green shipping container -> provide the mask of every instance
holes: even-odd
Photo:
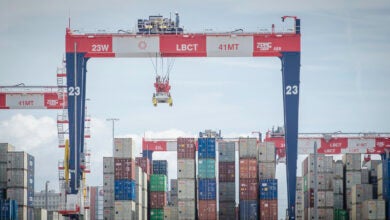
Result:
[[[154,174],[150,175],[150,191],[153,192],[163,192],[167,191],[167,176],[162,174]]]
[[[334,220],[346,220],[350,219],[348,217],[348,212],[345,210],[339,209],[335,209],[334,212]]]
[[[150,220],[164,220],[164,209],[151,209],[150,212]]]
[[[198,177],[201,178],[212,178],[210,179],[216,178],[215,171],[215,159],[199,159],[198,162]]]

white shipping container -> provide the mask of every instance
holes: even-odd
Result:
[[[7,187],[13,188],[15,187],[26,188],[28,187],[28,183],[27,170],[21,169],[8,169],[7,172]]]
[[[195,178],[195,159],[178,159],[177,162],[177,178],[179,179],[184,178],[186,179]],[[200,165],[203,161],[204,160],[199,160]]]
[[[130,220],[135,219],[136,213],[136,206],[134,201],[127,201],[123,200],[125,201],[115,201],[115,220]]]
[[[0,155],[7,154],[7,152],[14,151],[15,151],[15,147],[12,145],[8,143],[0,143]],[[6,161],[6,158],[8,157],[3,158],[5,157],[1,157],[0,160],[2,162]]]
[[[352,187],[352,204],[359,204],[366,200],[372,199],[373,195],[373,186],[370,184],[357,184],[353,186]]]
[[[47,211],[46,209],[38,208],[34,208],[34,220],[47,220],[48,218]]]
[[[12,200],[16,200],[18,205],[25,206],[27,206],[28,196],[27,192],[27,188],[7,188],[7,198]]]
[[[259,153],[259,154],[258,158],[259,162],[275,162],[276,160],[276,151],[274,142],[263,142],[261,143],[260,144],[258,149]]]
[[[362,209],[362,218],[366,220],[385,220],[386,218],[385,200],[367,200],[363,202]]]
[[[148,174],[144,173],[143,174],[143,182],[142,186],[144,190],[147,190],[148,188]]]
[[[304,201],[304,194],[303,190],[298,190],[300,191],[296,191],[296,205],[303,205]]]
[[[335,178],[343,178],[344,176],[344,165],[342,161],[340,160],[333,162],[333,173]]]
[[[169,220],[178,220],[178,207],[176,206],[165,206],[164,209],[164,219]]]
[[[114,173],[114,158],[112,157],[103,157],[103,173],[106,174],[110,174]]]
[[[257,140],[256,138],[240,138],[239,141],[239,157],[242,158],[257,158],[258,155]]]
[[[115,177],[113,173],[111,174],[103,174],[103,187],[104,191],[108,190],[109,192],[114,189]]]
[[[134,160],[135,158],[135,148],[136,148],[134,140],[131,139],[133,138],[115,138],[114,141],[114,154],[113,152],[114,157],[119,158],[130,158]]]
[[[181,220],[186,220],[195,219],[195,200],[179,200],[178,203],[178,219]]]
[[[148,194],[147,190],[144,190],[143,188],[142,193],[142,198],[143,204],[142,202],[143,207],[148,207]]]
[[[356,220],[362,219],[361,211],[362,209],[362,204],[353,204],[351,209],[350,211],[350,215],[352,218],[353,220],[357,219]]]
[[[351,189],[353,185],[360,184],[361,184],[361,172],[359,171],[347,171],[346,174],[346,187],[347,189]]]
[[[343,194],[344,190],[343,190],[344,188],[343,183],[343,179],[337,178],[338,179],[333,179],[333,190],[334,194]]]
[[[142,207],[143,203],[143,198],[142,191],[143,193],[142,186],[138,185],[137,185],[136,186],[136,204],[140,204]]]
[[[106,208],[110,208],[114,207],[115,197],[114,193],[112,192],[113,193],[109,193],[105,192],[104,194],[103,207]]]
[[[379,179],[378,182],[378,189],[377,187],[378,197],[384,196],[383,195],[383,179]]]
[[[28,164],[27,153],[23,152],[8,152],[7,157],[8,162],[7,169],[28,169]]]
[[[383,177],[383,170],[382,163],[379,163],[377,166],[377,174],[378,180],[382,179]]]
[[[331,190],[334,188],[332,187],[333,181],[332,176],[334,176],[330,173],[318,173],[317,178],[317,185],[319,190]],[[312,172],[308,174],[308,188],[313,188],[314,190],[314,172],[313,174]]]
[[[142,218],[143,216],[142,220],[147,220],[148,218],[147,219],[148,213],[148,208],[147,207],[143,207],[142,210]]]
[[[114,207],[104,207],[103,210],[103,216],[104,220],[113,220],[115,216],[115,211]]]
[[[345,153],[347,154],[343,154],[342,157],[343,162],[345,165],[347,171],[357,171],[361,170],[361,154],[359,153]]]
[[[298,191],[302,191],[304,190],[303,185],[303,177],[296,177],[296,190]]]
[[[179,179],[178,182],[178,199],[181,200],[194,200],[195,198],[195,179]]]
[[[142,212],[143,208],[141,204],[136,204],[135,211],[135,216],[136,214],[135,219],[138,220],[142,220],[142,214],[143,214]]]
[[[262,162],[258,164],[259,179],[273,179],[275,178],[276,166],[275,162]]]
[[[135,179],[136,185],[140,185],[142,188],[143,180],[143,173],[142,168],[136,165],[135,170]]]

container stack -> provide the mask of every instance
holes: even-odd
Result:
[[[357,184],[353,186],[351,192],[352,196],[352,204],[351,215],[352,219],[362,219],[362,203],[366,200],[371,200],[373,195],[373,188],[371,184]]]
[[[0,219],[3,220],[18,220],[18,206],[16,200],[6,200],[0,199]]]
[[[7,143],[0,143],[0,200],[5,199],[6,199],[7,179],[7,156],[8,152],[14,151],[15,149],[13,146]],[[3,204],[7,204],[9,203],[5,203]]]
[[[34,157],[24,152],[8,152],[7,155],[8,164],[7,165],[7,198],[12,200],[16,200],[18,205],[18,219],[32,219],[34,214],[33,208],[34,186]]]
[[[167,176],[163,174],[152,174],[150,177],[150,197],[150,219],[153,220],[160,220],[164,219],[164,208],[167,204]]]
[[[344,165],[345,174],[344,178],[345,186],[345,193],[344,191],[345,197],[344,199],[345,203],[345,209],[348,210],[350,216],[351,216],[352,204],[352,187],[357,184],[361,184],[361,154],[357,153],[347,153],[342,156],[342,158]]]
[[[112,157],[103,157],[103,189],[104,193],[103,204],[103,216],[104,220],[114,219],[114,207],[115,203],[114,184],[114,158]]]
[[[231,141],[221,141],[218,143],[219,159],[219,215],[219,219],[234,220],[235,218],[235,210],[236,206],[235,197],[236,193],[235,180],[236,175],[235,172],[236,167],[235,164],[235,142]]]
[[[216,215],[217,206],[216,201],[216,177],[215,172],[216,144],[216,138],[199,138],[198,141],[198,200],[198,220],[212,220],[217,218]]]
[[[152,173],[151,161],[146,157],[136,157],[136,162],[135,162],[137,166],[139,166],[142,170],[143,172],[147,174],[148,180],[149,180],[150,173],[151,175]]]
[[[385,201],[383,200],[367,200],[362,203],[361,213],[361,219],[367,220],[366,219],[385,220],[386,218],[386,208]],[[388,216],[387,216],[388,218],[390,217]]]
[[[295,214],[295,219],[298,220],[303,220],[304,218],[304,201],[303,184],[303,177],[297,177],[296,180],[296,195]]]
[[[386,175],[390,172],[390,159],[385,159],[377,166],[378,186],[378,199],[382,199],[386,201],[386,210],[387,216],[390,216],[390,177]]]
[[[366,165],[368,170],[369,170],[369,184],[372,184],[373,188],[373,199],[378,199],[378,180],[377,169],[378,165],[382,162],[379,160],[369,160]]]
[[[258,150],[258,174],[260,185],[259,183],[260,215],[260,219],[269,220],[278,220],[277,191],[277,180],[275,179],[276,161],[276,151],[275,146],[273,142],[264,142],[260,144]]]
[[[148,201],[149,203],[148,194],[148,181],[150,177],[147,173],[143,172],[143,176],[142,181],[143,181],[142,188],[142,202],[143,200],[142,209],[142,219],[147,219],[148,217]]]
[[[333,218],[334,192],[333,185],[333,157],[319,154],[317,157],[317,186],[318,192],[317,197],[318,211],[318,216],[326,216],[331,219]],[[314,156],[315,155],[311,154],[303,161],[304,187],[304,199],[308,201],[305,204],[305,219],[314,219]]]
[[[136,199],[135,198],[136,205],[136,209],[135,207],[136,213],[136,219],[142,219],[143,215],[143,204],[147,201],[143,201],[143,173],[144,173],[140,167],[138,166],[137,165],[135,169],[136,171],[135,191]]]
[[[167,160],[153,160],[152,163],[152,168],[153,172],[151,173],[156,174],[162,174],[168,176],[168,165]]]
[[[196,207],[195,188],[195,157],[196,143],[194,138],[177,138],[177,145],[178,163],[177,167],[178,187],[178,219],[196,219],[195,212]]]
[[[239,186],[240,191],[239,194],[240,218],[241,220],[252,219],[258,219],[258,200],[259,196],[258,195],[259,188],[258,179],[258,165],[257,154],[258,156],[257,139],[255,138],[239,138],[239,178],[240,179]]]
[[[333,204],[334,209],[341,210],[336,213],[340,218],[345,215],[341,211],[344,207],[344,181],[343,183],[344,175],[344,166],[342,161],[338,159],[338,161],[333,162],[333,191],[334,195]]]
[[[177,220],[178,218],[178,207],[176,206],[165,206],[164,209],[164,219],[167,220]]]
[[[168,205],[173,206],[177,206],[178,204],[178,180],[176,179],[171,179],[170,184],[170,189],[169,194],[170,192],[168,203]]]

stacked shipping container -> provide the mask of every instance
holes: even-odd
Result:
[[[103,189],[104,193],[103,208],[103,216],[104,220],[107,220],[114,219],[114,207],[115,203],[114,197],[115,199],[114,188],[114,158],[112,157],[103,157]]]
[[[378,165],[382,162],[379,160],[371,160],[367,162],[366,165],[369,172],[369,184],[372,184],[373,188],[373,199],[378,199],[378,180],[377,169]]]
[[[259,154],[258,155],[258,170],[259,170],[258,174],[260,185],[259,183],[260,215],[260,219],[265,220],[278,220],[277,195],[277,180],[275,179],[276,159],[276,151],[275,146],[273,142],[266,142],[264,143],[260,143],[258,150]]]
[[[216,143],[216,138],[199,138],[198,141],[198,199],[199,197],[198,206],[198,219],[203,220],[211,220],[216,219],[216,212],[217,208],[216,205],[216,177],[215,173]]]
[[[344,169],[345,173],[344,180],[345,186],[344,188],[345,192],[344,200],[345,204],[344,207],[349,213],[350,218],[353,214],[355,216],[358,214],[356,210],[356,206],[354,210],[353,211],[352,208],[352,187],[357,184],[361,184],[361,154],[357,153],[347,153],[342,156],[342,158],[344,165]],[[356,212],[352,214],[352,211]]]
[[[303,178],[301,177],[297,177],[296,180],[296,194],[295,217],[296,220],[303,220],[304,218],[304,202],[303,185]]]
[[[152,174],[150,177],[150,219],[153,220],[160,220],[164,219],[164,208],[167,204],[167,176],[163,174]]]
[[[344,186],[343,182],[344,176],[344,166],[342,161],[338,159],[338,161],[333,162],[333,194],[334,192],[333,199],[333,205],[334,209],[343,210],[344,206]],[[343,216],[343,214],[338,214],[343,212],[339,211],[337,213],[338,215]]]
[[[156,174],[162,174],[168,176],[168,165],[167,160],[153,160],[152,163],[152,168],[153,172],[151,173]]]
[[[177,206],[178,204],[178,180],[176,179],[171,179],[170,184],[170,193],[169,191],[170,195],[169,198],[168,205],[173,206]]]
[[[32,219],[34,214],[33,208],[34,186],[34,168],[35,166],[34,157],[24,152],[7,152],[7,159],[8,160],[7,167],[7,189],[6,193],[8,199],[16,200],[18,205],[18,218],[23,220]]]
[[[195,197],[195,156],[196,144],[194,138],[177,138],[177,145],[178,163],[177,167],[178,187],[178,219],[188,220],[191,219],[195,219],[196,198]]]
[[[362,214],[361,209],[362,211],[362,205],[363,201],[367,200],[372,199],[373,192],[373,188],[371,184],[357,184],[352,186],[351,195],[352,193],[352,200],[351,198],[352,203],[351,216],[354,219],[362,219]]]
[[[235,218],[235,210],[236,206],[235,197],[236,193],[235,180],[235,168],[236,170],[235,161],[235,142],[231,141],[221,141],[218,143],[219,161],[219,219],[234,220]]]
[[[258,190],[258,169],[257,154],[258,156],[257,139],[255,138],[239,138],[239,158],[240,156],[239,165],[239,194],[240,218],[241,220],[254,219],[258,219]]]

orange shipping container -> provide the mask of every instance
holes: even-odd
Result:
[[[259,186],[258,185],[258,180],[256,179],[241,179],[240,182],[240,189],[239,196],[240,200],[256,200],[259,198],[258,195]]]
[[[198,219],[201,220],[216,220],[216,201],[214,200],[199,200],[198,207],[199,205],[198,214]]]
[[[278,218],[278,204],[277,200],[260,200],[260,220],[277,220]]]
[[[240,179],[253,179],[251,178],[257,179],[258,177],[258,167],[257,160],[255,159],[240,159],[239,170]]]

